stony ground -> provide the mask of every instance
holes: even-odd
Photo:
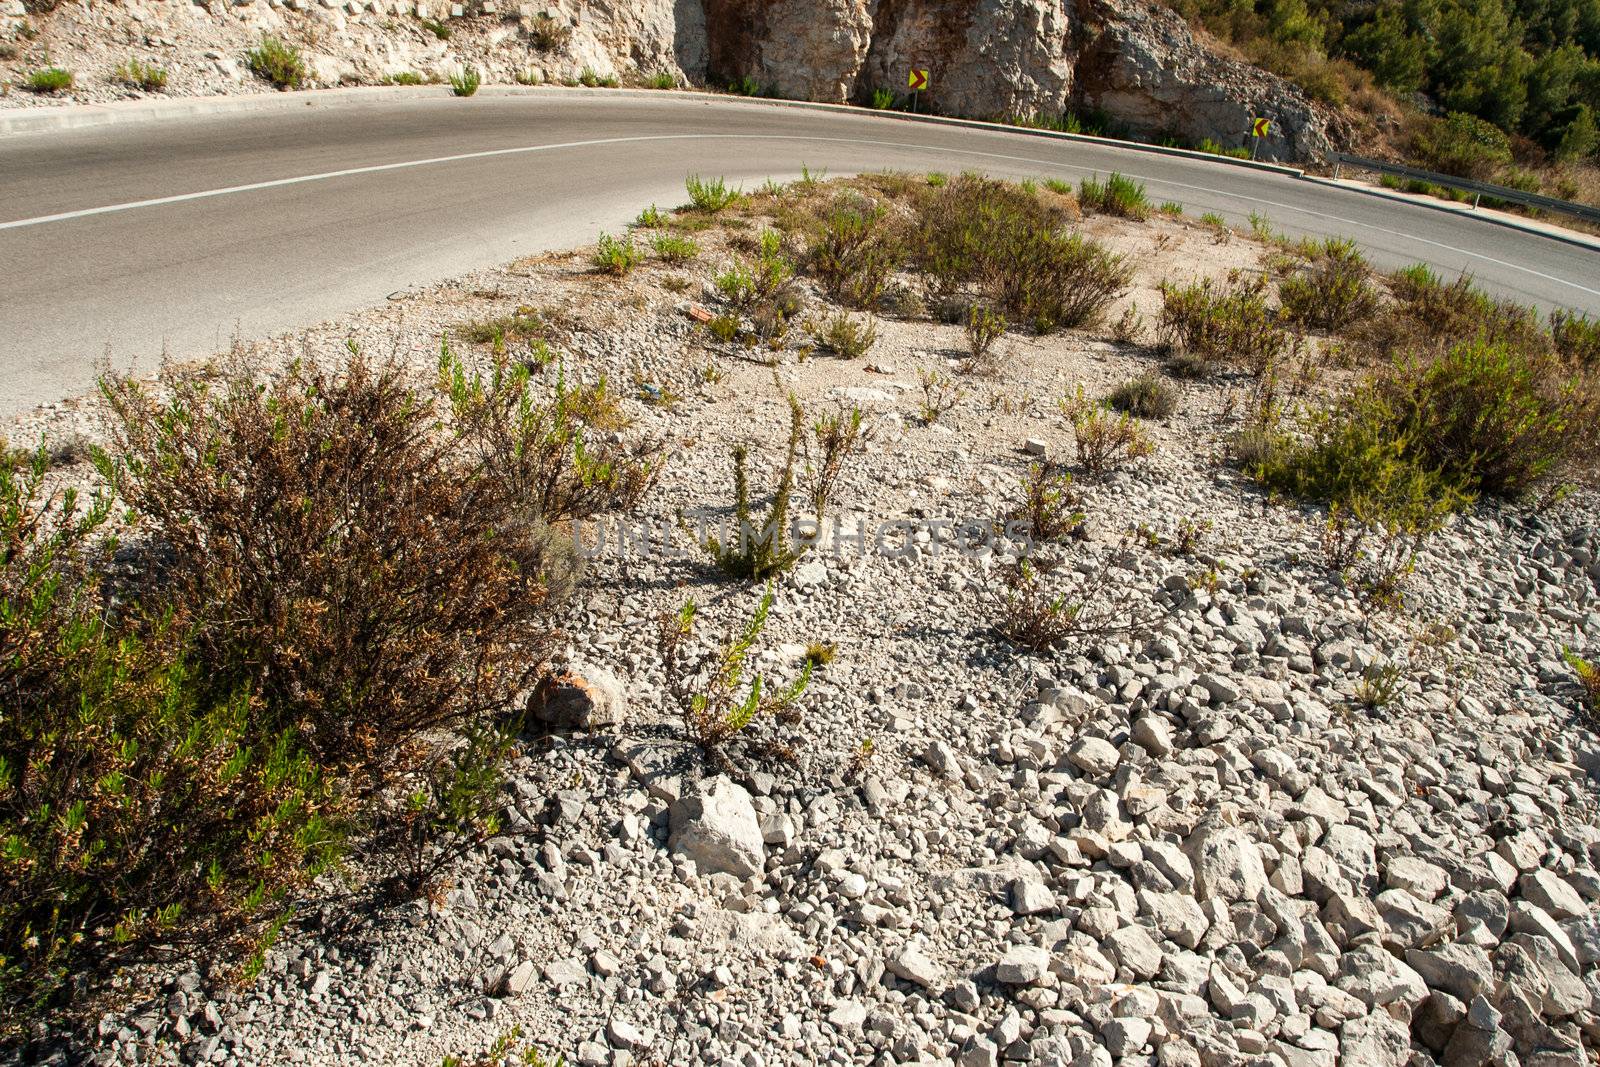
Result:
[[[702,260],[684,269],[648,265],[623,282],[596,277],[582,255],[519,262],[254,352],[333,351],[347,338],[427,364],[438,336],[466,321],[523,306],[552,309],[567,375],[606,376],[635,419],[634,430],[670,441],[677,455],[639,514],[615,517],[571,610],[570,666],[596,683],[596,728],[533,741],[515,768],[506,802],[515,833],[456,863],[433,899],[354,916],[340,896],[301,919],[268,956],[266,974],[238,989],[225,972],[172,968],[126,976],[130,1008],[106,1014],[91,1062],[438,1064],[445,1055],[476,1056],[514,1028],[524,1041],[576,1064],[1584,1065],[1600,1039],[1600,744],[1560,657],[1600,642],[1600,536],[1594,495],[1580,493],[1542,513],[1487,507],[1456,521],[1424,547],[1401,614],[1375,612],[1328,574],[1320,547],[1322,514],[1268,501],[1220,459],[1248,381],[1182,383],[1173,418],[1150,426],[1157,452],[1096,483],[1080,479],[1090,537],[1051,552],[1071,574],[1110,576],[1100,602],[1136,629],[1093,636],[1057,653],[1028,653],[995,635],[1002,549],[982,557],[940,550],[926,532],[908,552],[859,551],[806,558],[777,584],[758,666],[776,680],[793,679],[809,642],[833,642],[837,655],[815,674],[796,726],[767,722],[709,765],[684,739],[663,686],[654,621],[691,595],[698,600],[707,634],[742,626],[763,589],[722,579],[680,531],[676,556],[619,551],[614,530],[675,528],[679,512],[727,508],[733,444],[752,443],[758,485],[780,457],[791,390],[811,416],[857,404],[873,440],[847,472],[835,508],[855,522],[1003,518],[1017,504],[1028,448],[1072,461],[1072,438],[1055,399],[1081,385],[1091,397],[1158,363],[1149,349],[1108,340],[1106,328],[1045,338],[1006,336],[994,375],[966,371],[960,328],[885,317],[873,352],[856,362],[718,345],[692,322],[691,304],[718,309],[707,280],[749,231],[704,235]],[[1161,278],[1259,268],[1263,249],[1186,220],[1087,221],[1086,229],[1137,255],[1139,283],[1123,304],[1153,308]],[[939,368],[965,390],[932,426],[919,419],[918,369]],[[42,410],[13,436],[93,430],[88,404]],[[381,872],[348,874],[352,899]],[[1394,678],[1388,699],[1371,700],[1373,679]]]

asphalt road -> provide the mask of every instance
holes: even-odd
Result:
[[[1288,233],[1354,237],[1383,268],[1423,261],[1450,275],[1467,271],[1491,290],[1522,301],[1600,314],[1600,253],[1446,213],[1267,172],[1014,133],[900,122],[865,113],[801,110],[687,94],[536,94],[456,99],[441,91],[364,100],[359,106],[315,105],[0,136],[0,417],[91,389],[96,361],[152,368],[163,351],[182,359],[224,348],[235,334],[252,337],[310,324],[382,300],[389,293],[530,253],[591,243],[602,229],[616,230],[648,203],[679,204],[686,174],[722,175],[751,187],[768,177],[793,178],[805,166],[835,174],[877,169],[984,171],[1004,177],[1079,177],[1117,170],[1145,181],[1151,196],[1242,223],[1254,210]]]

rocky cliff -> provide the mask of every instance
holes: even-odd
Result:
[[[1241,144],[1251,115],[1270,115],[1276,122],[1264,154],[1278,158],[1315,159],[1339,139],[1338,118],[1282,79],[1223,56],[1195,38],[1179,15],[1146,0],[552,0],[542,7],[484,0],[461,3],[420,0],[72,0],[47,13],[25,10],[23,0],[0,0],[0,78],[15,80],[47,62],[75,69],[80,97],[100,99],[130,91],[115,85],[114,70],[132,54],[174,68],[169,93],[234,92],[252,87],[236,56],[266,32],[301,45],[318,84],[379,81],[400,71],[442,74],[471,62],[491,81],[576,78],[584,69],[621,79],[667,72],[691,84],[719,87],[738,81],[775,96],[837,102],[869,102],[877,89],[903,91],[911,67],[929,68],[932,82],[920,105],[948,115],[983,118],[1090,111],[1135,135]],[[535,40],[534,27],[555,25],[571,32],[556,48]],[[5,103],[41,102],[13,88]],[[425,19],[448,26],[448,37],[426,28]]]

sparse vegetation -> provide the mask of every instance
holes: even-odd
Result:
[[[775,688],[760,675],[747,676],[748,662],[765,626],[775,596],[770,588],[765,591],[751,619],[739,633],[715,648],[697,651],[691,647],[699,609],[692,598],[677,612],[666,616],[660,622],[658,643],[669,690],[683,717],[689,736],[709,755],[718,755],[723,746],[761,717],[794,716],[797,702],[809,684],[814,665],[805,659],[799,677],[785,688]]]
[[[475,67],[466,66],[449,76],[449,84],[453,95],[457,97],[470,97],[476,93],[481,84],[481,74]]]
[[[1375,663],[1365,669],[1357,684],[1355,695],[1358,704],[1370,711],[1386,709],[1396,704],[1403,691],[1404,673],[1399,665],[1392,663]]]
[[[1073,431],[1078,463],[1090,477],[1102,477],[1132,461],[1152,454],[1155,447],[1134,419],[1126,413],[1114,414],[1104,405],[1088,400],[1080,386],[1076,394],[1061,401],[1060,406]]]
[[[998,590],[991,597],[995,602],[995,630],[1003,637],[1027,649],[1044,652],[1122,633],[1136,632],[1146,626],[1146,613],[1119,587],[1109,566],[1102,565],[1087,572],[1061,565],[1044,556],[1030,555],[1000,570]]]
[[[119,66],[115,73],[115,79],[123,85],[151,93],[163,91],[166,87],[168,79],[168,73],[166,69],[133,58]]]
[[[658,234],[652,241],[652,248],[658,258],[667,263],[676,265],[690,262],[699,257],[700,251],[698,243],[693,239],[686,236],[671,234]]]
[[[686,181],[686,188],[692,206],[697,210],[714,214],[720,212],[734,202],[739,196],[738,190],[728,186],[722,177],[706,179],[696,175],[690,175]]]
[[[451,40],[452,32],[449,26],[442,21],[429,18],[423,18],[419,20],[419,25],[426,31],[434,36],[437,40],[444,41]]]
[[[30,91],[37,94],[51,94],[68,91],[74,84],[74,76],[71,71],[53,66],[32,72],[27,77],[24,82],[25,87]]]
[[[609,234],[602,234],[598,240],[592,259],[595,269],[600,272],[617,276],[626,276],[643,261],[643,253],[633,241],[631,236],[615,237]]]
[[[969,369],[993,371],[990,359],[996,341],[1006,333],[1007,325],[1005,317],[979,304],[974,304],[969,309],[966,325],[966,334],[969,358]]]
[[[1072,475],[1052,462],[1031,463],[1021,479],[1023,502],[1010,518],[1027,524],[1029,539],[1034,543],[1055,542],[1082,529],[1086,516],[1080,509],[1082,498],[1074,489]]]
[[[931,426],[958,404],[964,395],[964,391],[944,372],[918,367],[918,376],[922,397],[918,412],[919,417],[924,425]]]
[[[1147,219],[1151,210],[1143,184],[1113,171],[1103,182],[1097,178],[1084,179],[1079,185],[1078,200],[1084,210],[1141,221]]]
[[[796,478],[796,464],[803,437],[803,408],[792,395],[789,399],[790,425],[785,455],[765,518],[758,524],[754,517],[749,482],[749,447],[742,444],[733,449],[734,481],[733,529],[720,531],[722,536],[705,536],[702,544],[720,569],[731,577],[760,581],[787,570],[803,554],[804,548],[795,544],[790,530],[790,506]]]
[[[307,70],[298,48],[287,44],[274,37],[268,36],[262,38],[258,45],[245,53],[246,64],[253,74],[282,91],[299,89],[307,80]]]
[[[560,52],[566,50],[571,38],[573,28],[546,13],[536,16],[532,21],[528,30],[530,43],[535,50],[542,53]]]
[[[1587,711],[1592,716],[1600,715],[1600,666],[1581,657],[1570,649],[1563,649],[1563,654],[1567,663],[1572,669],[1579,684]]]
[[[825,517],[836,486],[850,458],[864,448],[871,435],[863,424],[863,414],[860,408],[853,407],[819,417],[811,426],[811,439],[807,442],[806,494],[811,504],[814,517],[820,524]]]
[[[1125,382],[1114,389],[1107,399],[1107,403],[1114,409],[1139,418],[1150,419],[1167,419],[1176,409],[1177,397],[1173,387],[1157,375],[1146,373]]]
[[[870,316],[857,317],[841,311],[811,325],[810,334],[815,350],[833,355],[841,359],[852,360],[861,358],[870,352],[877,339],[877,329]]]

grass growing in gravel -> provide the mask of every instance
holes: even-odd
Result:
[[[1149,217],[1151,209],[1143,184],[1114,171],[1109,177],[1102,181],[1097,178],[1084,179],[1079,185],[1078,200],[1084,210],[1141,221]]]
[[[58,67],[49,67],[30,73],[23,84],[28,90],[37,94],[52,94],[72,89],[74,82],[74,76],[71,71]]]
[[[1132,417],[1125,413],[1113,414],[1105,405],[1088,399],[1080,386],[1078,392],[1060,402],[1061,409],[1072,428],[1078,463],[1090,477],[1103,477],[1132,461],[1153,454],[1154,445]]]
[[[258,45],[245,53],[246,64],[253,74],[280,90],[299,89],[307,79],[307,70],[298,48],[287,44],[274,37],[268,36],[262,38]]]
[[[722,572],[732,577],[759,581],[786,571],[800,558],[805,549],[792,543],[790,537],[790,505],[796,488],[797,464],[803,437],[804,410],[792,395],[789,399],[790,425],[784,457],[766,514],[761,519],[756,517],[749,482],[749,446],[741,444],[733,448],[734,492],[732,529],[723,529],[716,535],[707,535],[702,545]]]
[[[877,329],[870,316],[856,317],[843,311],[818,321],[811,326],[810,335],[815,350],[847,360],[855,360],[863,357],[869,353],[877,340]]]
[[[115,73],[115,79],[122,84],[146,92],[157,92],[165,90],[168,79],[168,71],[164,68],[145,63],[135,58],[128,61],[118,67]]]
[[[1580,687],[1586,707],[1591,715],[1600,715],[1600,666],[1581,657],[1570,649],[1564,649],[1563,654],[1566,661],[1572,669]]]
[[[652,248],[658,258],[667,263],[676,265],[686,263],[698,258],[700,251],[698,243],[690,237],[670,234],[659,234],[652,239]]]
[[[457,97],[469,97],[475,95],[481,84],[481,74],[475,67],[467,66],[449,76],[449,84],[453,95]]]
[[[1114,409],[1140,418],[1151,419],[1166,419],[1175,411],[1177,402],[1176,392],[1170,384],[1157,375],[1146,373],[1125,382],[1115,388],[1107,398],[1107,403]]]

